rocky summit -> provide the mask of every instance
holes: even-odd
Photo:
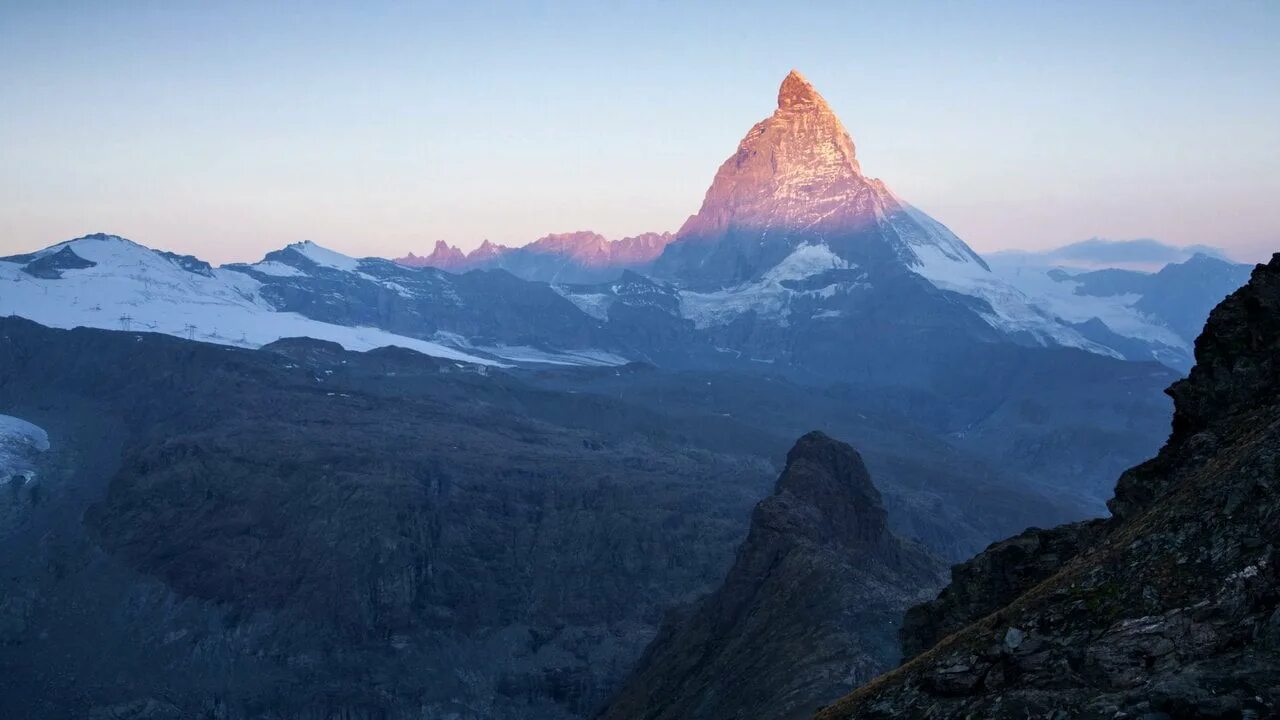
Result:
[[[693,605],[673,612],[623,688],[601,717],[607,720],[807,717],[822,703],[895,663],[898,653],[895,640],[898,619],[906,606],[930,593],[940,582],[940,563],[921,548],[897,537],[888,528],[886,511],[858,452],[818,431],[803,436],[790,451],[773,494],[756,505],[749,533],[720,589]]]
[[[804,243],[825,243],[842,259],[866,268],[887,264],[920,267],[933,263],[971,265],[974,272],[988,270],[983,260],[950,231],[897,198],[881,181],[864,176],[851,137],[823,97],[798,71],[791,71],[780,86],[776,112],[750,129],[734,154],[721,165],[698,213],[685,221],[674,242],[659,260],[655,269],[689,281],[724,284],[756,278]]]
[[[1117,485],[1110,519],[1033,532],[999,543],[953,572],[952,583],[935,601],[910,611],[903,635],[904,650],[916,658],[857,690],[819,714],[821,720],[852,718],[1270,718],[1280,711],[1280,453],[1280,257],[1254,269],[1250,282],[1216,307],[1196,345],[1196,367],[1168,390],[1176,406],[1170,439],[1156,457],[1124,473]]]

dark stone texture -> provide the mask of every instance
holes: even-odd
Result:
[[[889,531],[885,509],[859,455],[850,447],[815,431],[802,437],[791,450],[773,495],[757,504],[748,536],[720,589],[692,606],[673,613],[619,694],[601,716],[608,720],[655,719],[685,720],[754,717],[783,718],[804,717],[852,683],[865,679],[895,663],[894,620],[905,607],[940,583],[940,563],[917,546],[900,540]]]
[[[1041,535],[1009,564],[1010,540],[962,567],[956,582],[936,601],[916,610],[908,649],[919,649],[954,625],[972,621],[904,665],[864,686],[818,714],[822,720],[841,718],[1270,718],[1280,712],[1280,651],[1276,644],[1280,585],[1280,382],[1275,359],[1280,345],[1280,257],[1255,268],[1249,283],[1223,301],[1213,312],[1196,346],[1196,365],[1189,377],[1169,388],[1176,405],[1172,434],[1158,456],[1121,476],[1109,520],[1081,529],[1058,529],[1048,543]],[[1040,582],[1009,583],[1004,574],[1031,567],[1030,580],[1053,563],[1040,552],[1060,555],[1064,532],[1078,537],[1067,542],[1074,554]],[[998,603],[974,603],[969,599],[980,588],[995,588]]]

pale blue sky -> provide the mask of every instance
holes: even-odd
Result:
[[[948,225],[979,250],[1057,245],[1095,235],[1226,246],[1248,260],[1280,246],[1280,3],[884,2],[838,3],[356,3],[0,2],[0,254],[29,250],[87,232],[105,231],[216,261],[251,259],[288,242],[307,238],[352,254],[423,252],[439,238],[470,248],[485,238],[516,245],[550,232],[592,228],[611,236],[677,228],[697,208],[715,170],[752,124],[772,112],[778,82],[796,66],[824,93],[853,135],[864,169]]]

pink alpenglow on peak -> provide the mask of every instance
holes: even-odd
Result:
[[[657,274],[699,285],[723,286],[760,277],[802,245],[824,245],[847,263],[861,267],[895,265],[929,276],[937,274],[984,277],[990,274],[985,262],[950,231],[897,197],[882,181],[864,175],[851,136],[822,95],[797,70],[790,71],[779,86],[776,111],[749,129],[735,152],[717,170],[699,211],[685,222],[654,267]]]
[[[395,261],[410,267],[433,267],[453,272],[481,269],[503,269],[526,279],[561,282],[582,282],[608,279],[624,270],[641,268],[653,262],[676,237],[671,233],[647,233],[611,241],[593,230],[550,234],[521,247],[512,248],[486,241],[466,255],[459,249],[442,241],[437,243],[433,252],[424,257],[412,253]]]
[[[672,233],[647,233],[612,241],[597,233],[590,231],[580,231],[570,233],[550,234],[529,244],[525,249],[535,252],[563,255],[589,267],[630,267],[646,264],[656,258],[673,238]]]
[[[770,117],[756,124],[740,142],[737,152],[721,165],[706,195],[701,209],[677,232],[677,237],[715,236],[732,227],[814,228],[819,225],[842,224],[854,216],[874,214],[875,198],[883,192],[878,182],[865,177],[857,160],[853,140],[825,100],[800,73],[792,69],[779,88],[777,109]]]
[[[455,270],[460,269],[467,264],[467,256],[459,248],[452,246],[442,240],[437,242],[432,252],[426,256],[418,256],[411,252],[407,255],[395,260],[398,264],[411,267],[433,267],[448,270]]]
[[[479,247],[467,254],[466,258],[469,263],[476,264],[493,259],[495,259],[511,251],[514,248],[494,243],[486,238]]]

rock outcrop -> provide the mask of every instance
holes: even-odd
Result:
[[[399,264],[410,267],[432,267],[448,271],[459,272],[469,267],[467,254],[458,248],[453,246],[442,240],[438,240],[431,253],[424,256],[419,256],[411,252],[406,255],[395,260]]]
[[[1196,367],[1168,390],[1176,406],[1171,437],[1155,458],[1126,472],[1118,481],[1110,520],[1032,533],[1000,543],[955,571],[952,585],[935,601],[911,611],[903,643],[908,653],[933,645],[912,661],[862,687],[818,715],[823,720],[842,718],[1266,718],[1280,710],[1280,397],[1280,257],[1255,269],[1249,283],[1217,306],[1196,344]]]
[[[857,451],[815,431],[801,438],[790,452],[774,493],[756,506],[748,536],[722,586],[694,606],[672,614],[622,690],[601,716],[609,720],[805,717],[852,682],[864,680],[896,662],[895,631],[902,609],[940,583],[939,562],[916,546],[894,536],[887,527],[885,510]]]
[[[443,241],[438,241],[433,251],[426,256],[408,255],[394,261],[409,267],[433,267],[454,272],[482,269],[502,269],[526,280],[567,283],[601,282],[614,280],[626,271],[647,268],[673,239],[673,234],[650,232],[614,240],[592,231],[549,234],[522,247],[511,247],[495,244],[487,240],[469,254]]]
[[[985,551],[970,560],[952,567],[950,584],[934,600],[911,608],[904,618],[901,634],[903,657],[909,659],[930,648],[946,636],[995,611],[1059,570],[1063,564],[1075,557],[1103,526],[1103,520],[1094,520],[1069,524],[1048,530],[1031,528],[1016,536],[993,544]]]

